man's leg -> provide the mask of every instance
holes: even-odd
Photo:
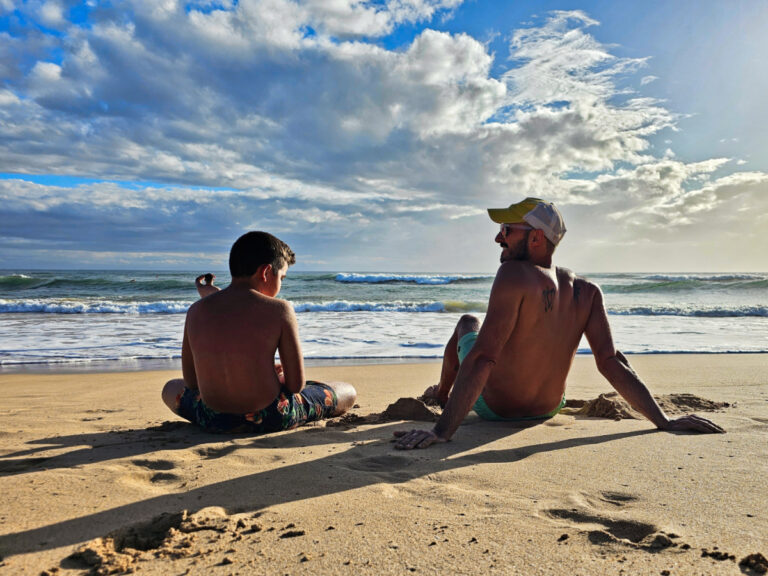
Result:
[[[435,395],[442,405],[447,401],[450,392],[459,370],[460,364],[458,353],[458,343],[461,338],[468,333],[479,331],[481,324],[478,318],[472,315],[467,314],[462,316],[459,320],[445,348],[440,379]]]
[[[182,379],[174,379],[167,382],[164,387],[162,393],[162,399],[172,412],[179,415],[178,408],[178,401],[186,388],[185,381]]]

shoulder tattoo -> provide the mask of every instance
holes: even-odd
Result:
[[[542,292],[544,307],[544,311],[546,312],[552,309],[553,305],[554,295],[556,291],[553,287],[552,289],[544,289]]]
[[[581,289],[581,285],[580,283],[576,283],[574,284],[573,293],[573,297],[575,302],[578,302],[580,294]]]

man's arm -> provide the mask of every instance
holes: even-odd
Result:
[[[615,349],[601,291],[596,285],[590,315],[586,327],[585,334],[592,350],[599,371],[628,403],[652,422],[658,429],[671,431],[678,430],[692,430],[702,432],[725,432],[722,428],[708,420],[694,415],[685,416],[681,418],[670,420],[657,403],[646,386],[641,380],[622,353]]]
[[[304,367],[297,322],[295,314],[291,305],[285,301],[281,334],[278,344],[278,349],[284,380],[284,386],[292,393],[298,393],[304,388],[305,382]]]
[[[453,435],[482,392],[495,365],[497,359],[515,326],[522,298],[521,292],[516,289],[516,267],[503,264],[498,273],[491,292],[486,318],[481,327],[475,344],[460,366],[453,388],[443,411],[433,430],[413,430],[409,432],[396,434],[399,438],[395,447],[401,449],[425,448],[434,443],[448,441]]]
[[[190,390],[198,390],[198,386],[193,355],[189,341],[188,332],[188,323],[186,320],[185,323],[182,347],[182,373],[185,384]]]

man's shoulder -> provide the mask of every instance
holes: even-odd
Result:
[[[593,302],[595,297],[602,294],[600,286],[594,282],[585,277],[579,276],[568,269],[562,268],[558,268],[558,275],[561,280],[566,279],[571,284],[574,298],[575,301],[590,307]]]
[[[521,280],[532,277],[536,274],[538,269],[535,265],[528,261],[522,260],[509,260],[502,263],[497,270],[496,278],[503,280]]]

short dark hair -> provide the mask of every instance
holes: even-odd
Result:
[[[231,249],[229,259],[229,267],[232,277],[248,277],[256,273],[259,267],[271,263],[274,274],[286,264],[291,265],[295,264],[295,254],[285,242],[266,232],[258,231],[252,231],[243,235],[235,241]]]

